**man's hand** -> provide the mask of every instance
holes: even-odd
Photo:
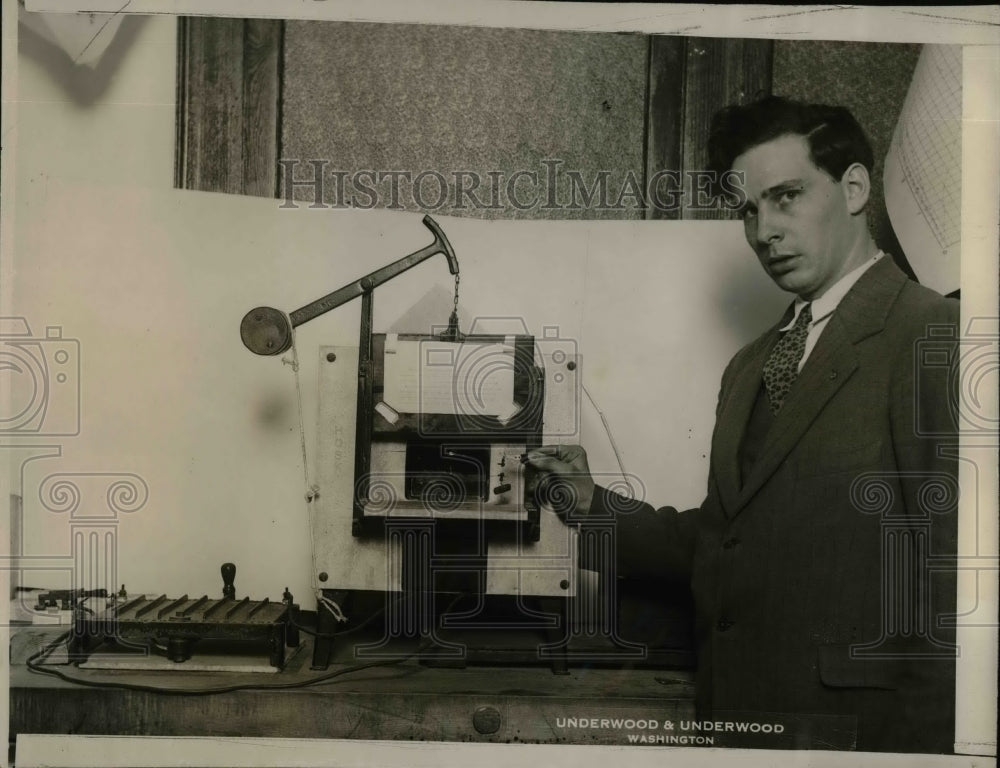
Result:
[[[587,516],[590,510],[595,490],[595,484],[591,476],[586,451],[579,445],[555,445],[539,447],[528,452],[522,461],[527,464],[541,471],[548,473],[539,486],[540,494],[561,518],[581,518]]]

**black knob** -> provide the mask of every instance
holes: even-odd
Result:
[[[221,567],[221,575],[224,583],[223,590],[223,596],[226,598],[235,598],[236,593],[234,583],[236,571],[236,566],[232,563],[224,563]]]

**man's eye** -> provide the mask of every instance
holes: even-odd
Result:
[[[788,203],[794,201],[798,197],[802,190],[796,189],[790,189],[783,191],[779,198],[779,202],[782,204]]]

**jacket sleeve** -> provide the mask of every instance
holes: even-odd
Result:
[[[630,499],[598,485],[587,521],[580,527],[612,525],[617,556],[617,577],[686,584],[690,581],[691,566],[695,544],[698,509],[681,511],[669,506],[656,509],[647,503]]]

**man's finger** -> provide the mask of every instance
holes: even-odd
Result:
[[[525,455],[524,459],[524,463],[541,470],[562,473],[570,471],[571,467],[557,457],[541,454],[534,451]]]
[[[559,445],[547,445],[531,449],[527,455],[530,456],[544,455],[557,457],[561,456],[565,446]]]

